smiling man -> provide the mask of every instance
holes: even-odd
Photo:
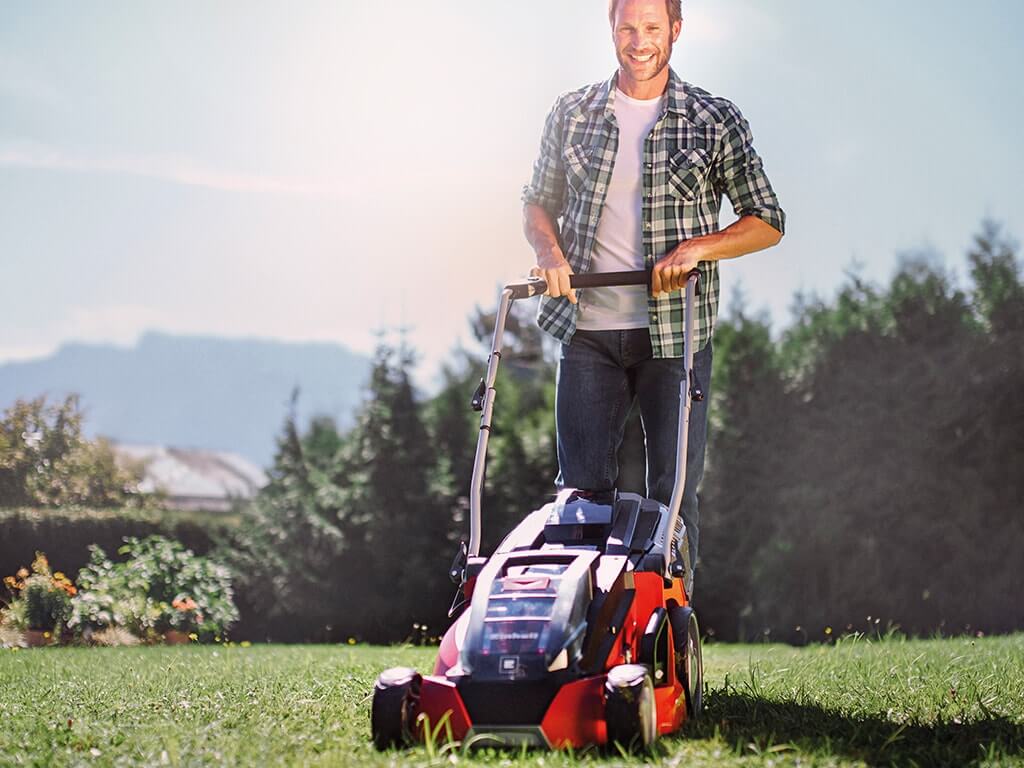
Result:
[[[719,300],[718,262],[773,246],[782,238],[785,217],[753,147],[749,126],[734,104],[680,80],[668,63],[682,24],[680,0],[610,0],[609,17],[619,68],[610,80],[561,95],[547,118],[531,182],[524,189],[524,232],[537,257],[532,273],[544,277],[550,288],[541,301],[538,323],[562,343],[557,379],[556,420],[560,486],[594,490],[614,489],[618,473],[616,456],[629,410],[637,400],[645,436],[648,496],[668,505],[674,483],[680,382],[683,374],[683,289],[689,271],[700,269],[702,290],[696,304],[695,373],[707,396],[710,392],[713,332]],[[696,564],[699,516],[697,489],[703,474],[708,396],[691,410],[686,482],[681,514],[689,534],[691,564]],[[569,288],[570,274],[651,268],[652,292],[641,287],[599,288],[577,292]],[[728,197],[739,220],[720,230],[718,216],[723,196]]]

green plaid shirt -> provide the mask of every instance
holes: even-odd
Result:
[[[722,195],[728,196],[738,216],[754,215],[783,233],[785,217],[754,149],[749,126],[735,105],[680,80],[671,69],[664,110],[645,142],[642,217],[644,257],[648,269],[682,241],[718,231]],[[588,273],[598,225],[618,147],[618,131],[614,116],[615,77],[560,96],[546,120],[540,150],[531,181],[523,190],[523,202],[542,206],[559,225],[560,246],[575,273]],[[655,357],[682,357],[684,293],[677,291],[649,298],[649,328]],[[717,261],[699,263],[702,281],[695,314],[696,349],[701,349],[712,336],[719,300],[719,278]],[[576,330],[577,307],[564,297],[554,298],[542,296],[537,323],[561,342],[568,343]]]

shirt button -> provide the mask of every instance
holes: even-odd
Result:
[[[648,231],[652,230],[651,229],[651,225],[650,222],[646,222],[644,225],[644,229]]]

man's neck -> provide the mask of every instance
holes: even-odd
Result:
[[[667,65],[658,75],[650,80],[642,81],[633,80],[620,67],[617,80],[617,87],[629,97],[639,100],[649,100],[661,96],[666,90],[669,78],[669,69]]]

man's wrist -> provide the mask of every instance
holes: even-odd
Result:
[[[549,243],[545,242],[535,246],[535,254],[538,265],[543,261],[564,261],[564,256],[557,242],[553,242]]]
[[[680,256],[684,255],[695,262],[706,261],[713,261],[719,258],[714,247],[715,243],[715,233],[685,240],[678,246]]]

